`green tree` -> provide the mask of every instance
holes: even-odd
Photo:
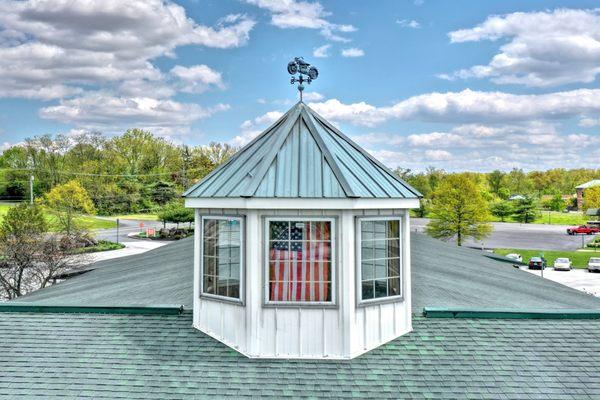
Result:
[[[172,183],[163,181],[158,181],[149,185],[148,188],[149,195],[153,201],[157,204],[162,206],[171,201],[175,198],[177,194],[175,189]]]
[[[501,219],[502,222],[504,222],[506,218],[513,214],[514,210],[511,202],[506,200],[504,200],[492,204],[490,208],[491,214]]]
[[[584,199],[583,208],[585,212],[590,208],[600,208],[600,186],[597,186],[586,189],[584,193]]]
[[[501,199],[506,200],[510,197],[511,194],[509,189],[505,187],[501,187],[498,191],[498,195]]]
[[[457,245],[461,246],[464,239],[470,237],[481,239],[489,235],[493,227],[488,223],[489,219],[488,207],[476,185],[469,179],[461,174],[447,176],[438,187],[434,194],[431,207],[432,219],[426,229],[427,233],[435,238],[448,239],[456,237]]]
[[[56,186],[45,196],[44,202],[54,213],[58,220],[60,231],[68,235],[76,233],[84,227],[77,225],[74,218],[79,214],[83,213],[88,214],[95,214],[96,211],[92,200],[87,192],[78,181],[73,180],[64,184]]]
[[[555,194],[548,202],[547,200],[546,206],[549,210],[554,211],[562,211],[566,208],[566,204],[564,200],[560,194]]]
[[[12,299],[24,294],[23,289],[27,282],[30,270],[38,266],[36,262],[40,252],[40,247],[44,240],[44,235],[47,230],[46,222],[40,206],[23,203],[17,206],[10,208],[0,224],[0,282],[2,289],[2,296],[6,299]]]
[[[526,196],[522,199],[517,200],[514,209],[514,215],[516,219],[520,222],[525,223],[529,223],[533,222],[538,215],[538,206],[534,198],[530,196]]]
[[[503,184],[505,174],[501,171],[499,170],[495,170],[488,174],[487,179],[491,192],[497,195],[499,194],[499,190],[500,190]]]
[[[190,208],[186,208],[180,201],[174,201],[165,205],[158,214],[158,217],[165,225],[167,222],[172,223],[176,223],[178,228],[180,223],[190,223],[194,222],[195,217],[194,213],[194,209]]]

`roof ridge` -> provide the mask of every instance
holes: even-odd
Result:
[[[600,319],[600,309],[595,310],[581,309],[528,309],[506,308],[469,308],[425,307],[423,310],[423,316],[429,318],[462,318],[485,319]]]
[[[165,305],[143,306],[84,306],[62,305],[43,305],[16,303],[5,303],[0,305],[0,312],[35,313],[80,313],[103,314],[151,314],[170,315],[183,313],[184,309],[184,305]]]
[[[194,191],[203,183],[207,180],[216,175],[220,173],[230,164],[237,159],[257,142],[267,135],[274,129],[278,127],[278,125],[286,119],[295,107],[292,107],[287,111],[278,119],[267,128],[260,134],[253,139],[241,148],[233,155],[226,161],[220,165],[207,175],[201,179],[195,184],[184,192],[181,197],[185,197],[190,194]]]
[[[305,110],[309,108],[306,105],[302,111],[301,116],[307,127],[309,132],[317,144],[323,155],[325,160],[334,174],[347,197],[359,197],[351,188],[346,178],[341,171],[337,163],[315,125],[309,112]]]
[[[297,105],[292,108],[293,112],[287,116],[287,119],[280,124],[274,134],[274,143],[257,165],[257,169],[252,180],[247,187],[241,197],[253,197],[256,192],[273,161],[276,158],[279,151],[292,131],[292,129],[301,114],[301,104],[297,102]]]
[[[354,148],[386,172],[390,177],[399,182],[404,186],[412,193],[419,197],[422,197],[422,194],[401,178],[395,174],[391,172],[389,168],[383,164],[373,156],[362,148],[352,140],[315,111],[310,107],[305,105],[306,109],[320,122],[329,129],[335,134]]]

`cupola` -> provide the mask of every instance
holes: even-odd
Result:
[[[276,122],[217,169],[184,194],[186,205],[196,210],[194,274],[194,327],[249,357],[266,358],[292,358],[349,359],[411,331],[410,252],[409,209],[418,207],[420,194],[306,105],[300,101]]]

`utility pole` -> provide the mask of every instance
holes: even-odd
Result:
[[[30,175],[29,185],[30,187],[30,204],[33,205],[34,197],[33,190],[33,186],[34,176],[32,175]]]

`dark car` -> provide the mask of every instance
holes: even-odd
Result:
[[[547,264],[546,259],[543,257],[533,257],[529,260],[528,267],[530,269],[536,269],[540,270],[544,268],[546,268]]]

